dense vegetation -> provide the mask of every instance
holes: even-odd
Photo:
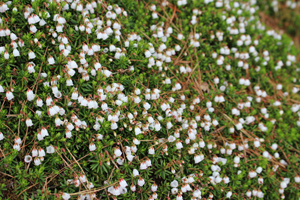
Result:
[[[268,25],[274,28],[279,29],[283,31],[293,38],[295,45],[299,47],[300,43],[300,1],[286,0],[262,0],[257,2],[261,11],[260,14],[262,17],[261,19]]]
[[[4,199],[215,199],[300,199],[299,152],[300,131],[299,70],[299,63],[296,57],[299,53],[288,37],[266,29],[259,19],[256,0],[235,1],[223,0],[166,0],[156,1],[52,0],[20,0],[0,1],[0,186],[0,197]]]

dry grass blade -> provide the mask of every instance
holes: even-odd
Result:
[[[235,126],[236,124],[233,119],[232,119],[227,115],[223,113],[222,112],[223,117],[231,122],[232,122]],[[241,129],[240,131],[250,138],[253,139],[255,139],[253,137],[249,135],[245,129]]]
[[[65,143],[65,146],[67,150],[70,154],[74,160],[81,170],[84,175],[85,175],[85,176],[87,180],[87,177],[84,171],[76,159],[70,151],[66,145]],[[87,184],[88,189],[90,190],[91,189],[89,184]],[[89,197],[92,199],[93,199],[91,196]],[[88,183],[88,180],[87,181]]]
[[[116,182],[107,186],[102,187],[97,189],[96,188],[94,189],[86,190],[75,193],[71,193],[68,195],[72,196],[84,194],[89,194],[103,190],[111,186],[113,186],[119,182]]]

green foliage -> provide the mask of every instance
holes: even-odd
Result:
[[[0,197],[4,199],[54,199],[83,198],[90,194],[105,199],[156,199],[188,199],[193,197],[211,199],[245,199],[248,191],[258,198],[280,199],[284,197],[279,189],[288,183],[283,193],[286,199],[299,199],[299,143],[299,103],[297,96],[299,85],[299,63],[295,57],[300,53],[292,44],[289,37],[268,31],[260,22],[254,1],[231,1],[227,4],[222,1],[193,0],[184,5],[185,0],[155,1],[89,1],[69,2],[37,0],[33,1],[14,1],[1,1],[0,46],[0,100]],[[82,12],[80,5],[91,10]],[[39,15],[39,22],[30,21]],[[129,186],[119,189],[123,187],[123,178]],[[259,2],[260,10],[266,6]],[[289,32],[295,32],[296,24]]]

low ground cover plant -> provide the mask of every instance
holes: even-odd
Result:
[[[260,15],[263,15],[264,21],[265,21],[269,24],[274,27],[280,28],[283,31],[291,36],[297,47],[298,46],[299,46],[300,41],[299,36],[300,38],[299,28],[300,30],[300,2],[298,1],[286,0],[261,0],[263,1],[258,1],[258,4],[261,11]]]
[[[288,37],[267,29],[259,22],[257,1],[201,0],[124,1],[62,0],[7,1],[0,1],[0,194],[2,199],[134,199],[300,199],[299,149],[300,103],[297,94],[299,90],[299,72],[298,52]]]

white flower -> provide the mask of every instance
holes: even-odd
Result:
[[[252,169],[249,173],[249,177],[252,178],[256,177],[257,175],[258,174],[254,171]]]
[[[256,171],[259,175],[262,171],[262,167],[258,167],[256,170]]]
[[[49,136],[47,129],[44,127],[42,127],[41,132],[41,133],[43,137],[48,136]]]
[[[273,143],[271,147],[272,150],[273,148],[274,152],[278,147],[279,146],[275,143]]]
[[[246,196],[250,198],[251,196],[251,191],[249,190],[246,192]]]
[[[148,110],[152,107],[151,106],[149,103],[145,102],[144,101],[143,105],[146,110]]]
[[[66,130],[66,138],[71,138],[72,136],[72,134],[70,130]]]
[[[256,138],[254,142],[254,145],[257,149],[260,145],[260,142],[258,138]]]
[[[300,183],[300,176],[298,174],[294,179],[296,183]]]
[[[13,99],[14,97],[13,93],[11,91],[7,91],[6,93],[6,97],[9,101]]]
[[[53,101],[51,97],[49,95],[46,100],[46,105],[49,106],[50,106]]]
[[[20,56],[20,54],[18,50],[16,49],[14,49],[13,52],[14,57],[16,57]]]
[[[183,148],[183,147],[182,143],[178,141],[176,144],[176,148],[179,149]]]
[[[139,176],[139,171],[136,169],[134,169],[133,172],[133,177],[138,176]]]
[[[38,154],[37,148],[36,150],[35,147],[32,151],[32,157],[36,157]]]
[[[33,52],[30,50],[28,54],[29,59],[34,59],[36,57],[34,52]]]
[[[62,198],[65,200],[67,200],[71,198],[70,194],[66,193],[63,193]]]
[[[14,142],[20,145],[22,142],[20,137],[16,137],[14,140]]]
[[[41,160],[37,157],[35,157],[34,162],[36,166],[40,165],[41,164]]]
[[[114,130],[116,130],[118,127],[117,123],[113,121],[112,121],[111,125],[111,129]]]
[[[281,188],[285,189],[287,187],[287,183],[284,181],[282,181],[281,184],[280,183]]]
[[[172,188],[171,191],[172,194],[174,194],[178,193],[178,189],[176,188]]]
[[[122,153],[120,149],[118,148],[116,148],[114,152],[115,156],[118,157],[122,155]]]
[[[127,183],[124,179],[120,179],[119,185],[120,183],[121,188],[125,188],[129,185]]]
[[[27,99],[28,101],[32,101],[35,97],[35,95],[32,90],[28,89],[27,92]]]
[[[175,180],[171,182],[170,185],[171,187],[175,188],[179,187],[177,186],[179,185],[177,180]]]
[[[261,190],[258,190],[257,197],[259,198],[263,198],[264,196],[264,195]]]
[[[65,18],[64,18],[60,16],[58,16],[57,19],[58,23],[61,24],[67,23],[66,22]]]
[[[86,176],[85,175],[81,175],[79,178],[81,182],[85,183],[86,181],[87,183]]]
[[[73,83],[72,78],[71,80],[70,78],[66,80],[66,85],[69,86],[73,86]]]
[[[134,130],[135,130],[135,135],[138,135],[142,133],[141,129],[140,128],[136,126]]]
[[[136,186],[135,185],[131,185],[130,189],[134,192],[136,191]]]
[[[243,127],[241,123],[240,122],[236,124],[236,128],[237,130],[241,130]]]
[[[180,90],[181,88],[181,84],[180,83],[176,83],[175,86],[176,90]]]
[[[196,164],[202,161],[200,155],[195,155],[194,158],[194,160]]]
[[[14,150],[15,148],[18,152],[20,149],[20,145],[16,143],[15,143],[13,147]]]
[[[236,156],[234,158],[234,163],[238,164],[240,161],[240,157]]]
[[[138,180],[138,184],[141,188],[145,183],[145,182],[143,178],[141,176]]]
[[[0,132],[0,141],[4,139],[5,138],[2,132]]]
[[[7,11],[8,10],[9,10],[8,6],[4,3],[3,3],[0,8],[0,12],[3,13]],[[8,2],[7,1],[7,3],[8,3]]]
[[[158,191],[157,190],[157,185],[154,183],[151,187],[151,191],[154,192]]]
[[[154,147],[150,147],[148,151],[148,154],[152,155],[155,154],[155,150]]]
[[[145,53],[145,57],[147,58],[151,56],[151,52],[148,50],[146,50]]]
[[[29,118],[28,119],[27,117],[26,122],[27,127],[33,126],[32,120]]]
[[[225,176],[223,179],[226,185],[227,184],[231,181],[230,180],[229,177]]]
[[[147,166],[145,161],[143,161],[140,165],[140,169],[142,170],[147,169]]]
[[[37,135],[38,140],[40,141],[44,139],[44,137],[41,133],[40,131]]]
[[[96,145],[94,143],[90,143],[89,148],[90,151],[92,151],[96,150]]]
[[[54,96],[57,98],[61,98],[62,97],[62,93],[59,91],[58,91],[54,93]]]
[[[74,129],[74,125],[72,123],[68,122],[67,127],[68,130],[71,131]]]
[[[227,198],[231,198],[232,194],[232,192],[230,190],[226,195]]]
[[[147,157],[146,162],[147,167],[153,166],[152,165],[152,163],[150,159],[148,158]]]
[[[47,147],[46,150],[48,154],[51,154],[55,152],[55,150],[53,146],[51,145]]]
[[[45,152],[41,147],[38,152],[39,156],[40,157],[44,157],[45,156]]]
[[[135,138],[134,137],[133,142],[135,145],[139,145],[140,143],[141,142],[137,139]]]
[[[32,161],[32,157],[30,155],[26,155],[24,159],[24,160],[26,163],[30,163]]]
[[[51,55],[48,59],[48,64],[51,65],[55,64],[55,61],[53,57]]]
[[[6,60],[9,59],[9,53],[6,51],[5,50],[4,57]]]
[[[36,101],[36,103],[38,107],[42,107],[43,106],[43,102],[42,99],[38,98]]]
[[[30,73],[34,73],[35,72],[34,65],[30,64],[28,66],[28,72]]]
[[[97,138],[98,140],[102,140],[103,139],[103,135],[101,134],[97,134]]]

